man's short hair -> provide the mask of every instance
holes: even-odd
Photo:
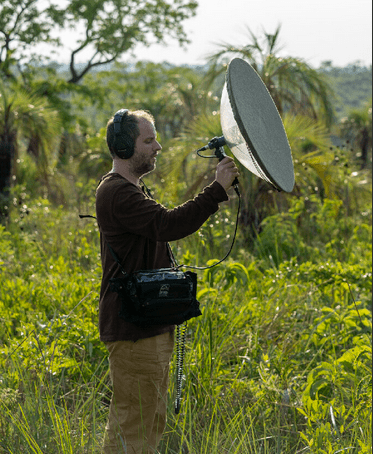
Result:
[[[117,151],[124,148],[129,142],[134,144],[139,136],[140,132],[138,124],[140,119],[142,118],[150,122],[155,127],[155,120],[153,116],[150,112],[142,110],[138,110],[136,111],[130,111],[125,115],[120,124],[120,132],[119,136],[114,134],[114,115],[109,121],[107,125],[106,141],[111,154],[113,158],[117,156]],[[121,138],[123,144],[121,145]]]

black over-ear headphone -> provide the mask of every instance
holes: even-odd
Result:
[[[135,144],[133,139],[127,134],[121,133],[121,123],[123,119],[129,113],[128,109],[122,109],[117,111],[114,117],[114,140],[113,145],[115,148],[115,153],[119,158],[124,159],[129,159],[134,154]]]

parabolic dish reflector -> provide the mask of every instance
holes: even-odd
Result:
[[[239,58],[235,58],[229,63],[221,101],[221,123],[223,134],[227,144],[238,161],[254,174],[281,190],[288,192],[292,191],[295,183],[293,162],[290,147],[282,121],[273,99],[259,75],[248,63]]]

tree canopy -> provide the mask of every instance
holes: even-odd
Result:
[[[197,2],[194,0],[86,0],[69,0],[65,3],[58,2],[47,4],[41,0],[5,0],[0,10],[0,71],[8,77],[13,77],[16,68],[22,72],[32,60],[38,58],[33,49],[36,44],[42,42],[61,48],[63,44],[59,37],[55,35],[55,30],[82,30],[70,55],[70,83],[78,83],[92,68],[104,65],[117,60],[125,53],[133,50],[138,43],[148,46],[154,43],[163,43],[166,37],[174,38],[182,45],[188,41],[182,22],[196,14]],[[77,56],[84,51],[89,57],[84,65],[77,65]]]

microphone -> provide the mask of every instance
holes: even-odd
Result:
[[[224,146],[227,144],[225,139],[224,136],[220,136],[222,137],[216,137],[211,140],[208,144],[196,151],[199,152],[204,151],[208,149],[216,149]]]
[[[227,145],[226,139],[222,136],[220,137],[215,137],[206,145],[198,150],[197,149],[197,154],[199,154],[199,152],[204,151],[208,149],[215,149],[214,156],[215,157],[219,159],[219,161],[223,160],[227,155],[225,153],[223,149],[224,146]],[[240,196],[240,195],[238,187],[239,182],[237,177],[235,179],[232,184],[238,196]]]

